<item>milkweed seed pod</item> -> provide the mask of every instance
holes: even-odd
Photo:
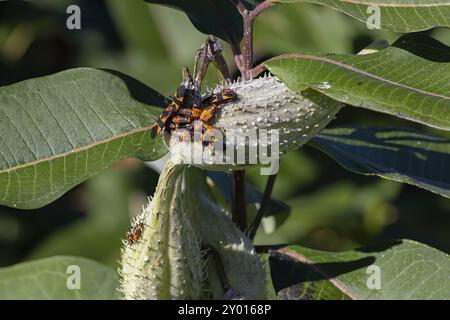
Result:
[[[182,179],[181,175],[185,166],[175,164],[170,160],[160,176],[156,192],[154,196],[143,210],[140,216],[136,218],[135,223],[141,223],[143,227],[140,236],[132,243],[125,241],[122,251],[121,268],[119,272],[121,276],[121,282],[120,289],[125,299],[198,299],[202,292],[202,285],[204,278],[204,265],[200,242],[190,220],[183,214],[180,199]]]
[[[219,109],[213,125],[224,135],[224,139],[213,143],[213,148],[194,147],[197,143],[191,144],[180,141],[185,132],[174,132],[171,137],[166,137],[166,143],[170,145],[171,153],[183,153],[185,163],[189,163],[210,169],[237,169],[253,164],[267,164],[269,155],[273,157],[299,147],[312,138],[332,120],[343,105],[314,90],[306,90],[298,93],[291,90],[277,78],[272,76],[266,76],[248,81],[237,81],[226,86],[237,93],[238,100],[224,104]],[[194,158],[201,153],[205,157],[205,151],[211,153],[201,161]],[[213,89],[214,94],[221,91],[221,87]]]
[[[184,177],[185,192],[183,196],[183,203],[184,211],[196,227],[203,243],[207,244],[215,250],[218,257],[210,256],[209,263],[207,267],[208,284],[214,299],[229,299],[230,293],[241,299],[265,299],[265,274],[263,266],[250,241],[236,226],[232,221],[229,213],[215,203],[214,197],[203,173],[200,169],[192,167],[185,170]],[[228,292],[221,292],[223,285],[219,279],[219,271],[223,271]],[[219,262],[223,270],[219,270],[215,262]],[[216,257],[221,261],[213,261]]]

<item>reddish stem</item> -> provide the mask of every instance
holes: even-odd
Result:
[[[264,63],[262,63],[251,69],[251,74],[252,78],[254,78],[263,72],[267,70],[267,69]]]
[[[243,61],[243,57],[240,48],[234,45],[232,45],[232,50],[234,58],[235,63],[237,67],[242,75],[244,74],[244,69],[243,65],[244,65]]]
[[[242,15],[246,10],[247,10],[243,4],[240,0],[231,0],[231,1],[237,8]]]
[[[240,52],[240,48],[233,46],[234,61],[239,69],[244,80],[252,80],[253,56],[253,27],[254,21],[258,15],[266,9],[274,5],[274,4],[266,1],[260,4],[251,11],[248,11],[240,0],[230,0],[237,7],[243,18],[243,53]],[[245,182],[245,170],[238,170],[233,172],[233,197],[232,214],[234,222],[244,231],[247,225],[246,216]]]
[[[252,19],[250,14],[246,11],[243,16],[243,26],[244,30],[243,36],[244,42],[243,46],[244,72],[243,76],[245,80],[250,80],[251,78],[250,70],[253,64],[253,24],[254,20]]]
[[[262,12],[267,9],[275,5],[275,3],[271,2],[269,2],[265,1],[257,6],[254,10],[252,10],[250,15],[252,16],[253,20]]]
[[[243,54],[242,56],[243,60],[243,64],[240,69],[243,77],[246,81],[252,79],[252,74],[251,70],[253,67],[253,27],[254,21],[258,15],[268,8],[272,7],[275,4],[267,1],[263,2],[257,6],[251,11],[247,11],[240,0],[231,0],[236,6],[241,14],[243,18]]]

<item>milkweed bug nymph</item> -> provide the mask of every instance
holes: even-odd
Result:
[[[184,99],[185,92],[186,90],[184,86],[180,86],[175,92],[170,104],[166,106],[166,107],[157,120],[156,124],[152,127],[151,132],[151,137],[154,138],[159,134],[163,134],[167,123],[168,119],[174,116],[182,108]]]
[[[139,240],[141,236],[144,229],[144,224],[141,220],[134,225],[132,225],[132,227],[131,231],[127,232],[127,239],[128,245],[132,245],[134,243],[138,240]]]
[[[154,138],[158,134],[162,135],[165,131],[169,133],[178,129],[187,129],[193,137],[195,127],[194,123],[196,122],[202,133],[202,142],[204,137],[208,137],[208,142],[215,141],[214,137],[210,137],[206,131],[212,132],[214,117],[221,104],[238,99],[237,98],[237,94],[232,89],[226,88],[222,89],[219,93],[204,96],[200,106],[196,105],[186,105],[184,97],[186,90],[184,86],[180,86],[175,93],[171,103],[166,107],[153,127],[151,131],[151,137]]]

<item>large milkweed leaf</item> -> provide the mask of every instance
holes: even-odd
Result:
[[[450,27],[450,4],[448,0],[268,0],[272,2],[283,3],[297,3],[308,2],[323,5],[345,13],[365,23],[375,13],[378,7],[379,15],[380,28],[386,29],[398,32],[411,32],[425,30],[434,27],[443,26]]]
[[[450,198],[450,140],[437,137],[414,130],[404,128],[352,127],[327,128],[312,139],[311,144],[332,157],[340,164],[347,169],[361,174],[376,175],[389,179],[414,185]]]
[[[238,45],[242,38],[243,34],[243,25],[242,16],[230,0],[145,0],[146,2],[167,5],[177,8],[185,12],[195,27],[200,31],[206,34],[212,34],[233,45]],[[244,0],[242,2],[247,9],[251,10],[259,3],[263,2],[263,0]]]
[[[70,70],[44,77],[32,79],[8,86],[0,87],[0,204],[24,209],[35,208],[48,204],[76,185],[121,159],[135,157],[145,160],[155,160],[163,156],[167,151],[161,139],[151,140],[148,131],[160,110],[157,106],[164,104],[165,98],[141,83],[122,74],[112,71],[81,68]]]
[[[403,299],[417,299],[421,300],[448,299],[450,295],[450,288],[447,283],[450,276],[450,264],[448,255],[426,245],[409,240],[398,240],[369,247],[343,252],[329,252],[310,249],[298,246],[290,246],[269,252],[269,260],[272,280],[279,299],[330,300]]]
[[[450,130],[450,49],[438,41],[421,36],[417,37],[408,36],[400,39],[390,47],[375,53],[362,55],[347,54],[325,55],[293,54],[276,57],[265,63],[269,70],[282,80],[287,86],[296,91],[301,91],[307,88],[313,88],[335,99],[353,106],[365,108],[394,115],[441,129]]]
[[[0,300],[14,300],[18,299],[45,300],[115,300],[119,298],[119,293],[117,290],[119,279],[117,272],[112,269],[90,260],[84,258],[63,256],[57,256],[18,264],[10,267],[0,268]]]

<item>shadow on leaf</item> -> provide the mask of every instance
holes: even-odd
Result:
[[[435,39],[432,38],[422,33],[417,33],[415,34],[408,34],[403,36],[396,41],[392,46],[400,48],[409,52],[424,59],[436,62],[450,62],[450,47],[449,47]]]
[[[450,155],[450,139],[435,137],[425,133],[406,128],[361,127],[355,126],[348,126],[324,130],[312,140],[312,145],[334,158],[343,167],[354,172],[362,174],[375,174],[398,181],[412,184],[450,198],[450,163],[447,161]]]
[[[368,266],[374,263],[376,257],[366,257],[355,260],[342,262],[320,263],[316,263],[296,260],[292,257],[282,253],[279,251],[272,251],[270,254],[269,260],[274,288],[277,293],[288,288],[296,286],[298,289],[300,284],[333,279],[339,276]]]
[[[164,96],[158,92],[139,81],[133,78],[118,71],[109,69],[99,69],[105,72],[109,73],[120,78],[126,85],[128,90],[133,98],[138,101],[145,104],[154,106],[158,106],[162,107],[168,103],[168,99]]]

